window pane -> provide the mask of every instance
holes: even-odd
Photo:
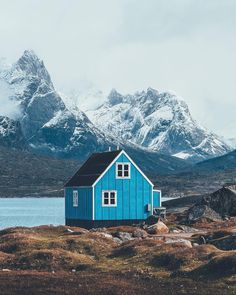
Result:
[[[111,192],[110,194],[110,198],[115,198],[115,192]]]
[[[118,170],[122,170],[123,166],[122,168],[122,164],[118,164],[117,166]]]
[[[110,200],[110,204],[113,205],[115,205],[115,198],[111,198]]]
[[[118,177],[122,177],[122,171],[118,171]]]
[[[78,192],[77,191],[73,191],[73,207],[78,207]]]
[[[125,177],[129,177],[129,171],[124,171],[124,175]]]
[[[108,198],[104,198],[104,204],[107,205],[109,204],[109,199]]]
[[[128,170],[127,171],[129,170],[129,165],[127,164],[124,165],[124,170]]]
[[[104,193],[104,198],[109,198],[109,193],[107,192]]]

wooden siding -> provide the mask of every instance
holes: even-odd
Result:
[[[65,188],[65,215],[66,219],[74,219],[87,220],[91,220],[92,218],[92,193],[93,189],[89,187],[69,188]],[[74,190],[78,191],[78,207],[73,207],[73,192]]]
[[[94,188],[94,220],[127,220],[131,219],[136,220],[140,219],[141,220],[145,219],[151,214],[152,210],[149,213],[147,210],[147,204],[152,205],[152,186],[134,166],[131,162],[131,170],[130,179],[116,179],[116,163],[114,163],[110,168],[98,182]],[[117,190],[117,207],[102,207],[102,190]],[[130,162],[127,157],[122,153],[116,162],[126,162]]]
[[[153,191],[153,206],[154,208],[161,207],[161,192],[159,191]]]

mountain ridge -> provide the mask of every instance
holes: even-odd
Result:
[[[92,122],[107,134],[111,133],[121,140],[125,140],[144,147],[150,150],[169,155],[190,159],[194,162],[200,161],[208,158],[225,154],[231,150],[229,146],[217,135],[208,131],[193,119],[187,105],[183,99],[170,92],[160,92],[149,87],[146,91],[137,92],[133,94],[122,95],[113,89],[105,102],[95,109],[87,112],[88,116]]]
[[[177,169],[181,169],[188,166],[188,164],[178,159],[150,151],[131,143],[128,145],[119,141],[111,135],[106,135],[92,123],[84,112],[78,109],[75,105],[68,107],[54,87],[49,74],[46,69],[42,61],[37,57],[33,51],[25,51],[22,57],[2,75],[0,75],[11,89],[13,94],[10,99],[19,102],[20,114],[15,121],[11,119],[15,125],[20,126],[16,133],[22,132],[26,146],[19,145],[19,148],[26,149],[36,153],[48,156],[63,158],[71,158],[84,160],[92,153],[107,150],[110,146],[113,150],[117,145],[129,151],[134,157],[146,159],[144,165],[154,169],[158,166],[161,173],[166,172],[171,173]],[[4,138],[9,147],[17,147],[17,145],[12,146],[10,141],[3,134],[0,128],[0,141]],[[20,134],[15,134],[16,139]],[[4,120],[9,120],[6,116]]]

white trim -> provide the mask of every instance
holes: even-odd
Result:
[[[77,208],[78,207],[79,199],[79,195],[78,190],[73,190],[72,197],[72,203],[74,208]]]
[[[115,173],[116,179],[131,179],[131,170],[130,166],[131,168],[130,162],[116,162],[116,169]],[[119,176],[118,175],[118,165],[122,165],[122,175],[124,172],[124,165],[128,165],[129,169],[128,167],[129,176],[123,176],[125,175]]]
[[[150,180],[143,172],[135,163],[129,156],[126,152],[122,150],[122,151],[129,160],[134,166],[142,175],[149,183],[150,185],[154,186],[154,185]]]
[[[102,207],[117,207],[117,191],[115,190],[102,190]],[[110,200],[111,196],[109,195],[112,193],[116,194],[115,195],[115,204],[110,204]],[[110,194],[108,195],[109,200],[109,204],[104,204],[104,194],[106,193]]]
[[[105,170],[98,178],[93,184],[92,186],[94,187],[97,183],[105,174],[110,168],[117,160],[120,156],[123,153],[129,160],[134,166],[142,175],[149,183],[153,188],[154,186],[154,185],[150,180],[142,171],[134,162],[128,155],[124,150],[121,150],[119,154],[116,157]]]
[[[159,192],[160,194],[160,207],[162,207],[162,191],[157,189],[153,189],[153,193],[155,190],[155,192]]]
[[[151,211],[153,216],[154,212],[153,211],[154,207],[153,209],[154,205],[153,207],[154,201],[154,190],[152,188],[152,211]]]
[[[94,202],[95,204],[94,191],[94,187],[92,187],[92,220],[94,220],[95,216],[95,209]]]
[[[92,185],[94,187],[97,183],[105,174],[116,161],[119,157],[123,151],[121,150],[120,152],[110,164],[104,171],[97,179]]]

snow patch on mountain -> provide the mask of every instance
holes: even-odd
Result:
[[[226,139],[226,142],[234,149],[236,149],[236,138],[230,138]]]
[[[211,157],[218,156],[230,151],[230,147],[218,136],[208,131],[192,118],[187,105],[183,99],[170,92],[160,92],[149,87],[146,91],[138,92],[132,95],[123,95],[113,89],[104,104],[94,110],[87,111],[87,114],[93,123],[101,129],[107,134],[112,134],[123,142],[137,144],[150,150],[186,159],[190,158],[197,161]]]

